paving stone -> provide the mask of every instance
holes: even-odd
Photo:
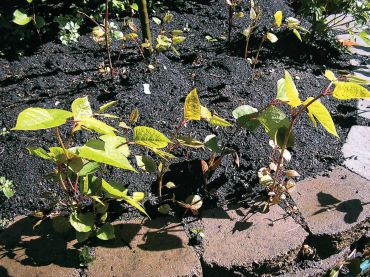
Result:
[[[61,277],[75,277],[80,276],[78,269],[79,265],[78,255],[79,251],[72,246],[75,242],[66,237],[61,237],[60,235],[54,234],[51,225],[47,223],[40,225],[33,230],[33,225],[38,221],[33,218],[27,217],[17,217],[12,225],[10,226],[0,234],[0,276],[25,277],[42,277],[46,276]]]
[[[346,167],[367,179],[370,180],[370,127],[364,126],[352,126],[349,133],[347,137],[346,143],[343,145],[342,150],[343,154],[346,159],[344,163]]]
[[[370,99],[361,99],[363,100],[359,100],[358,103],[357,107],[359,111],[359,116],[370,119]]]
[[[175,223],[167,225],[165,219],[158,219],[151,221],[146,221],[142,226],[141,221],[136,220],[128,222],[115,223],[115,227],[116,239],[103,243],[95,249],[96,259],[88,269],[88,276],[94,277],[97,276],[101,277],[110,276],[130,277],[134,276],[147,277],[202,276],[201,264],[194,251],[188,244],[188,239],[181,224]]]
[[[248,217],[248,210],[242,208],[226,210],[220,208],[204,211],[202,214],[202,224],[204,228],[204,245],[203,261],[206,266],[208,276],[226,276],[227,272],[232,272],[236,275],[244,276],[251,273],[252,271],[261,273],[260,270],[270,273],[278,271],[280,268],[290,265],[301,247],[307,235],[306,231],[290,217],[287,217],[285,212],[278,206],[272,206],[270,210],[267,214],[259,213],[252,214]]]
[[[296,190],[291,193],[292,197],[305,220],[310,230],[314,236],[326,235],[330,236],[343,235],[343,240],[348,240],[348,242],[357,238],[362,235],[361,232],[356,233],[354,229],[359,223],[366,221],[370,214],[370,205],[364,204],[369,202],[370,188],[370,182],[345,168],[339,166],[330,173],[328,177],[309,178],[297,183]]]

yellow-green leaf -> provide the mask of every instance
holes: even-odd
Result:
[[[211,119],[209,121],[210,124],[216,125],[222,127],[229,127],[233,125],[224,119],[216,115],[212,115]]]
[[[329,133],[337,137],[339,137],[336,130],[334,123],[331,116],[329,112],[323,104],[317,100],[311,104],[307,107],[309,113],[311,113],[322,125]],[[315,98],[310,97],[303,103],[306,104],[310,102]]]
[[[289,100],[287,96],[286,89],[286,84],[285,79],[279,79],[277,83],[277,95],[276,99],[280,100],[284,102],[288,102]]]
[[[197,140],[196,140],[190,136],[179,136],[177,139],[180,144],[184,146],[195,148],[203,148],[204,146],[205,145],[201,142]]]
[[[110,152],[117,152],[127,157],[130,155],[130,152],[126,139],[122,137],[114,135],[104,135],[99,138],[105,142],[105,151]]]
[[[293,29],[293,32],[296,37],[302,42],[302,39],[300,34],[298,30],[297,29]]]
[[[17,24],[18,25],[25,25],[29,23],[32,19],[32,17],[30,17],[26,14],[17,9],[17,10],[14,11],[13,16],[13,22]]]
[[[99,112],[103,112],[109,108],[113,106],[117,103],[118,103],[117,99],[116,101],[112,101],[99,107]]]
[[[75,120],[79,120],[85,117],[92,117],[93,115],[93,113],[90,104],[88,100],[88,97],[81,97],[83,98],[78,98],[74,100],[71,106],[71,109]]]
[[[57,109],[30,108],[29,108],[22,111],[18,116],[16,126],[11,130],[38,130],[51,128],[56,127],[62,125],[66,123],[67,119],[73,116],[71,112],[63,110]]]
[[[91,130],[98,132],[96,133],[104,134],[115,135],[115,133],[113,132],[117,131],[116,129],[110,126],[104,122],[92,117],[84,117],[80,120],[79,124],[84,127]]]
[[[293,107],[297,107],[297,106],[301,105],[301,100],[300,100],[298,91],[295,85],[292,77],[288,71],[285,71],[285,82],[286,94],[289,100],[289,105]]]
[[[167,160],[167,158],[171,159],[176,158],[175,156],[169,153],[158,149],[152,148],[149,149],[151,150],[157,155],[166,160]]]
[[[209,109],[203,106],[201,106],[201,119],[207,120],[207,121],[211,119],[212,115],[212,113],[208,110]]]
[[[269,32],[266,34],[266,38],[272,43],[276,43],[278,40],[277,36],[274,34]]]
[[[119,168],[128,170],[136,172],[136,171],[130,164],[126,157],[122,153],[122,149],[118,149],[112,148],[109,144],[105,147],[107,143],[99,140],[91,139],[83,146],[79,148],[78,152],[79,157],[98,162],[114,166]]]
[[[152,173],[156,172],[157,170],[157,165],[153,159],[149,156],[142,156],[138,155],[136,156],[135,156],[138,167],[147,172]]]
[[[144,126],[138,126],[134,128],[134,142],[140,145],[152,148],[163,148],[167,146],[167,145],[172,142],[164,135],[160,132],[152,128]]]
[[[283,15],[282,11],[277,11],[274,16],[275,20],[275,25],[276,23],[277,27],[280,27],[282,23]]]
[[[326,69],[325,74],[324,76],[329,80],[332,82],[336,81],[337,79],[335,75],[332,71],[328,70],[327,71]]]
[[[358,84],[351,82],[335,82],[335,88],[332,94],[336,98],[341,100],[358,99],[366,98],[370,98],[370,91]]]
[[[200,120],[201,118],[201,106],[199,98],[197,92],[196,88],[195,88],[188,94],[185,100],[184,113],[184,119],[189,120]]]
[[[110,240],[115,238],[115,235],[114,228],[110,223],[106,223],[101,227],[100,227],[96,234],[96,237],[101,240]]]

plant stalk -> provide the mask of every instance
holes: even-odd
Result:
[[[150,56],[151,55],[153,51],[152,38],[150,27],[149,15],[148,14],[147,1],[145,0],[138,0],[139,11],[143,40],[144,42],[148,42],[150,46],[144,50],[146,56]]]
[[[105,7],[105,12],[104,31],[105,37],[106,49],[109,63],[110,73],[110,74],[113,79],[114,75],[114,70],[111,59],[110,47],[109,38],[108,22],[109,10],[109,0],[106,0]]]

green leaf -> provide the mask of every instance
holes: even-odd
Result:
[[[140,145],[156,149],[157,148],[163,148],[167,146],[167,145],[172,142],[164,135],[160,132],[152,128],[144,126],[138,126],[134,128],[134,142]]]
[[[301,101],[299,98],[298,90],[297,89],[292,78],[292,77],[288,71],[285,71],[285,82],[286,94],[289,100],[289,105],[293,107],[297,107],[297,106],[301,105]]]
[[[289,125],[289,120],[286,116],[283,111],[282,112],[279,108],[272,106],[268,108],[258,117],[258,119],[265,128],[266,133],[269,135],[272,140],[275,140],[275,135],[278,129],[282,127],[288,127]]]
[[[275,20],[275,25],[276,23],[277,27],[280,27],[282,23],[283,15],[282,11],[277,11],[274,16]]]
[[[293,29],[293,33],[302,43],[302,39],[300,34],[298,30],[297,29]]]
[[[77,232],[79,232],[83,233],[92,231],[94,225],[95,219],[95,215],[92,213],[77,213],[75,212],[70,215],[70,219],[69,220],[71,224]]]
[[[186,40],[186,37],[182,36],[173,36],[172,42],[173,46],[175,46],[182,43]]]
[[[79,124],[84,127],[91,130],[98,132],[96,133],[104,134],[115,135],[116,129],[99,120],[92,117],[85,117],[80,120]]]
[[[72,117],[72,113],[68,111],[57,109],[30,108],[27,108],[21,112],[18,116],[16,126],[11,130],[38,130],[51,128],[59,126],[65,124],[68,118]]]
[[[44,149],[40,148],[33,147],[30,147],[26,149],[28,150],[30,155],[36,155],[44,159],[51,159],[51,157],[49,155]]]
[[[122,198],[126,196],[127,196],[127,189],[121,184],[113,182],[109,183],[103,179],[101,185],[102,185],[102,189],[106,192],[108,197],[118,198]]]
[[[204,144],[201,142],[192,138],[191,136],[179,136],[177,139],[178,142],[182,145],[187,147],[198,148],[203,148]]]
[[[88,97],[84,97],[82,98],[78,98],[74,100],[71,106],[71,109],[75,120],[79,120],[86,117],[92,117],[93,115],[93,113],[90,104],[88,100]]]
[[[17,24],[18,25],[25,25],[29,23],[32,19],[33,18],[26,15],[28,14],[26,14],[21,11],[17,9],[17,10],[14,11],[13,16],[13,22]]]
[[[154,160],[149,156],[135,156],[137,163],[138,167],[147,172],[152,173],[156,172],[157,170],[157,166]]]
[[[133,192],[133,197],[132,195],[133,200],[138,201],[139,201],[143,200],[145,196],[144,192]]]
[[[99,112],[104,112],[104,111],[118,103],[117,99],[116,101],[112,101],[99,107]]]
[[[113,149],[109,146],[105,149],[106,142],[98,140],[93,139],[88,141],[85,145],[79,148],[79,157],[98,162],[114,166],[123,169],[130,170],[136,172],[136,170],[132,167],[127,159],[120,150]]]
[[[112,135],[104,135],[99,138],[105,142],[105,150],[108,152],[117,152],[129,158],[130,152],[126,139],[123,137]]]
[[[276,99],[277,99],[284,102],[288,102],[289,101],[289,97],[288,99],[286,89],[286,84],[285,79],[279,79],[277,83],[277,95]]]
[[[277,36],[275,34],[268,32],[267,31],[266,38],[272,43],[276,43],[278,40]]]
[[[96,237],[101,240],[110,240],[115,238],[114,228],[111,224],[107,223],[98,229]]]
[[[149,149],[159,156],[164,159],[167,160],[167,158],[172,159],[176,158],[175,156],[169,153],[158,149],[152,148]]]
[[[329,133],[337,137],[339,137],[336,130],[334,123],[331,116],[329,112],[323,104],[317,100],[311,104],[307,107],[308,111],[316,118]],[[313,100],[315,98],[310,97],[304,102],[304,106],[305,105]]]
[[[152,19],[157,25],[161,25],[162,22],[160,18],[156,17],[152,17]]]
[[[54,231],[58,233],[64,233],[68,232],[71,228],[71,225],[67,217],[63,216],[58,216],[53,218],[52,219],[52,226]]]
[[[197,93],[197,89],[195,88],[188,94],[185,100],[184,111],[184,119],[189,120],[200,120],[201,118],[201,106],[199,98]]]
[[[238,124],[242,127],[247,129],[251,131],[254,131],[259,127],[260,123],[258,119],[252,117],[256,117],[258,115],[258,110],[248,105],[243,105],[233,110],[233,112],[232,113]],[[256,116],[252,116],[255,115],[257,115]]]
[[[216,115],[212,115],[211,119],[209,121],[210,124],[222,127],[229,127],[233,125],[224,119]]]
[[[334,97],[341,100],[358,99],[366,98],[370,98],[370,91],[358,84],[351,82],[335,82],[335,87],[333,93],[332,92],[333,96]]]
[[[337,79],[335,75],[332,71],[328,70],[326,70],[324,76],[329,80],[332,82],[336,81]]]
[[[150,218],[150,217],[145,210],[141,205],[141,204],[136,201],[130,197],[129,196],[125,196],[124,198],[123,196],[123,200],[144,214],[148,217]]]
[[[274,139],[276,145],[278,145],[281,149],[285,141],[285,139],[288,133],[288,128],[284,126],[280,128],[279,128],[276,133],[275,140]],[[287,147],[293,147],[295,140],[293,133],[291,131],[289,138],[288,137],[288,142],[286,146]]]
[[[364,42],[368,45],[370,45],[370,39],[368,38],[369,34],[365,31],[361,31],[359,34],[359,35]],[[370,8],[370,5],[369,6]]]
[[[95,173],[99,168],[100,166],[99,162],[89,161],[85,164],[84,164],[82,168],[79,172],[79,176],[83,177],[84,176]]]
[[[168,23],[173,20],[173,16],[174,18],[173,14],[172,14],[169,12],[167,12],[163,18],[163,22],[166,23]]]
[[[222,153],[222,149],[219,147],[218,142],[216,135],[208,135],[205,139],[204,145],[212,151],[216,153]]]
[[[44,18],[40,16],[35,16],[35,24],[37,29],[40,29],[45,26],[46,23]]]
[[[171,210],[171,208],[169,204],[164,204],[158,207],[158,212],[164,215],[167,215]]]
[[[139,9],[138,4],[134,3],[129,6],[135,11],[138,11]]]
[[[86,241],[90,236],[91,236],[92,232],[76,232],[76,238],[79,243]]]

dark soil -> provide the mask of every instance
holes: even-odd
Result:
[[[15,124],[18,113],[28,107],[36,107],[70,109],[71,102],[77,97],[88,96],[93,108],[97,109],[101,105],[111,100],[120,100],[109,112],[119,115],[121,120],[126,120],[133,109],[137,107],[140,111],[139,125],[152,126],[170,137],[182,116],[182,107],[186,95],[192,88],[197,87],[202,104],[232,122],[231,111],[242,104],[248,104],[258,108],[265,106],[276,94],[276,81],[283,77],[284,69],[288,70],[294,77],[302,99],[317,95],[328,83],[322,75],[326,68],[342,69],[348,66],[348,57],[330,48],[323,48],[322,44],[309,42],[302,44],[290,34],[285,32],[279,33],[279,43],[273,46],[266,44],[261,54],[262,63],[257,68],[257,79],[253,82],[251,66],[241,56],[243,44],[240,31],[248,19],[238,20],[232,36],[233,40],[229,48],[223,41],[214,43],[206,41],[205,36],[210,35],[214,37],[225,36],[227,16],[225,1],[183,1],[178,5],[170,5],[171,1],[165,1],[164,10],[170,10],[174,15],[174,21],[167,29],[181,29],[186,26],[191,30],[186,33],[187,41],[179,47],[180,57],[169,52],[155,56],[151,62],[157,66],[153,73],[148,72],[149,61],[143,60],[134,45],[129,45],[122,49],[117,45],[113,45],[112,58],[118,74],[113,81],[98,72],[99,65],[104,62],[105,52],[87,35],[80,37],[79,42],[67,47],[56,41],[47,42],[36,49],[34,54],[12,61],[0,58],[0,126],[11,129]],[[0,195],[0,219],[13,217],[18,214],[27,214],[47,207],[48,203],[39,196],[46,192],[58,195],[57,185],[43,177],[52,170],[51,165],[37,157],[28,155],[26,148],[32,146],[48,147],[58,145],[52,129],[38,132],[13,132],[0,138],[0,175],[15,182],[16,195],[8,200]],[[181,133],[190,134],[202,142],[208,134],[216,134],[220,142],[237,151],[240,157],[240,168],[234,167],[231,157],[226,158],[211,179],[208,188],[216,191],[205,205],[209,207],[252,197],[261,189],[257,183],[257,170],[269,164],[271,151],[268,137],[261,128],[255,133],[229,128],[225,129],[215,128],[203,122],[190,122]],[[292,151],[293,159],[287,166],[299,172],[303,178],[323,173],[342,162],[341,148],[349,128],[355,124],[369,125],[366,121],[356,116],[356,102],[341,102],[324,98],[324,103],[334,117],[340,139],[332,138],[320,125],[316,130],[306,117],[302,117],[295,128],[296,144]],[[177,193],[178,200],[184,200],[187,195],[198,192],[202,193],[202,179],[200,175],[200,159],[209,159],[210,152],[206,150],[181,149],[174,153],[178,156],[164,180],[172,181],[180,187]],[[129,173],[108,167],[107,179],[126,184],[130,191],[145,191],[150,199],[146,205],[149,210],[157,190],[157,179],[155,175]],[[281,0],[262,0],[264,14],[260,29],[269,25],[276,10],[282,10],[287,15],[293,15],[291,9]],[[143,93],[143,83],[150,83],[151,96]],[[76,134],[77,142],[84,143],[88,138],[85,134]],[[252,52],[255,52],[259,39],[252,41]],[[132,148],[132,157],[141,152],[139,148]],[[67,129],[63,129],[62,135],[67,137]],[[153,23],[154,35],[158,32]],[[135,165],[135,158],[130,161]]]

